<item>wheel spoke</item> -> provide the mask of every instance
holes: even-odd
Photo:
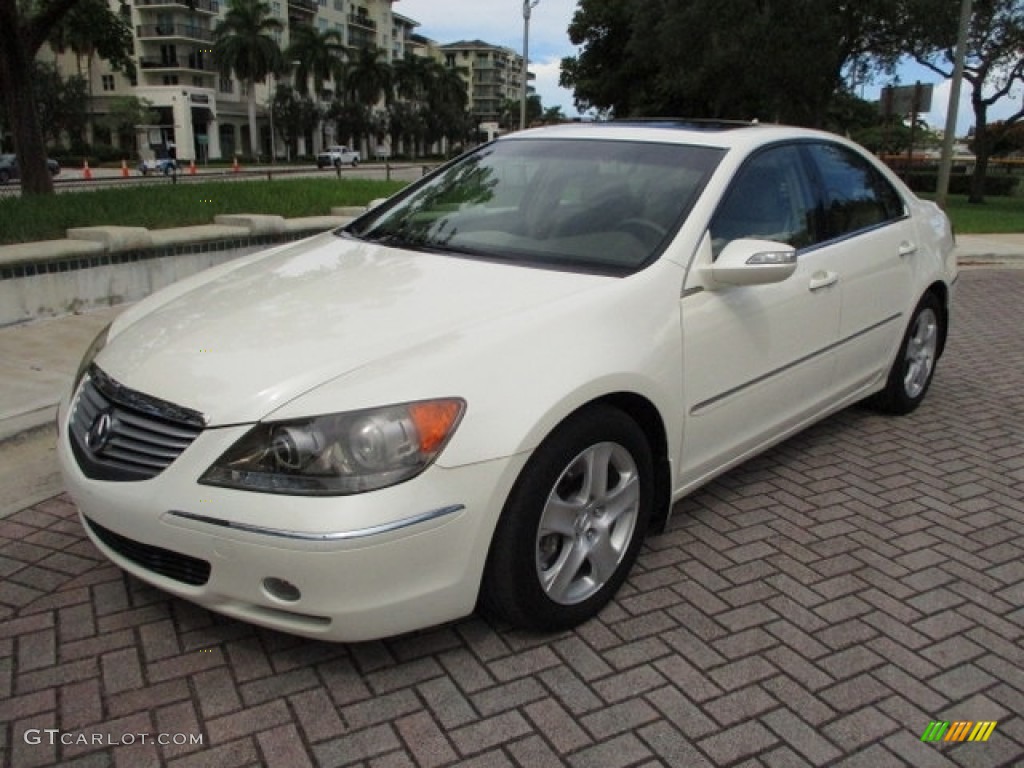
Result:
[[[589,562],[592,568],[592,579],[599,584],[603,584],[611,578],[620,560],[622,553],[613,544],[611,540],[610,531],[604,531],[593,544],[587,556]]]
[[[541,520],[538,535],[542,537],[548,534],[552,533],[571,538],[575,532],[575,522],[583,505],[578,503],[574,500],[567,501],[556,496],[552,495],[548,502]]]
[[[612,454],[612,448],[610,444],[603,444],[592,447],[587,453],[585,459],[585,472],[583,486],[581,493],[584,500],[593,501],[604,498],[607,494],[608,472]]]
[[[570,593],[580,570],[586,561],[586,549],[579,540],[574,540],[568,551],[554,564],[547,570],[541,573],[542,587],[551,599],[564,604],[572,599]]]
[[[635,513],[639,505],[640,491],[639,480],[635,474],[631,474],[608,495],[604,503],[604,513],[609,525],[618,521],[623,514]]]

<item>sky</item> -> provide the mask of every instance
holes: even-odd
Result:
[[[523,42],[523,3],[519,0],[395,0],[393,11],[421,23],[416,32],[443,44],[470,39],[479,39],[492,44],[506,46],[521,53]],[[561,58],[579,53],[568,37],[567,30],[577,6],[577,0],[540,0],[531,13],[529,57],[531,70],[537,77],[534,85],[545,108],[560,106],[567,117],[575,117],[579,114],[574,105],[571,91],[558,87]],[[932,111],[921,115],[930,127],[944,129],[951,84],[933,72],[915,64],[907,63],[898,71],[899,85],[913,85],[917,80],[934,85]],[[962,89],[957,124],[957,136],[964,136],[974,121],[970,106],[970,85],[965,82]],[[1020,107],[1021,94],[1014,99],[1002,102],[990,110],[990,121],[1006,116]],[[887,79],[860,88],[858,95],[870,100],[877,100],[882,86],[890,84]]]

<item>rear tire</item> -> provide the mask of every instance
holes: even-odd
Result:
[[[492,541],[481,590],[481,608],[518,627],[551,630],[569,629],[593,617],[612,598],[626,578],[638,554],[653,507],[653,459],[644,432],[623,412],[604,404],[576,413],[563,423],[538,447],[521,473],[507,500]]]
[[[932,293],[927,293],[915,309],[895,361],[889,373],[885,388],[867,400],[868,405],[883,412],[899,415],[908,414],[917,408],[923,400],[931,383],[944,332],[943,321],[944,314],[938,298]]]

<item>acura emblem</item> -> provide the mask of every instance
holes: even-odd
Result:
[[[113,420],[110,411],[104,411],[97,416],[90,427],[85,437],[86,446],[95,454],[99,454],[106,445],[112,435],[113,429]]]

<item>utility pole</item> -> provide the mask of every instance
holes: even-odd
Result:
[[[951,170],[953,146],[956,131],[957,117],[966,56],[967,41],[970,21],[972,13],[972,0],[962,0],[958,37],[955,53],[954,70],[952,80],[940,161],[936,192],[936,201],[944,210],[947,204],[949,183]]]
[[[526,105],[528,89],[529,45],[529,26],[532,9],[538,5],[539,0],[523,0],[524,33],[523,54],[523,67],[520,104],[520,130],[526,129]]]

